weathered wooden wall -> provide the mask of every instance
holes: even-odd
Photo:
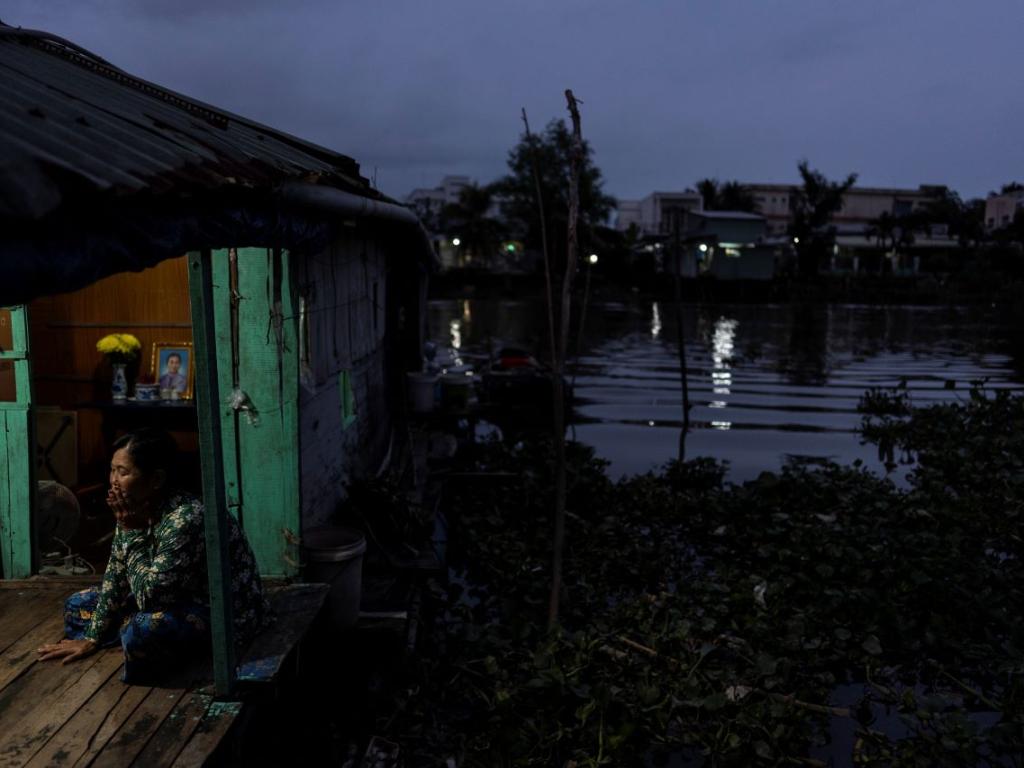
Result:
[[[5,360],[0,360],[0,402],[13,402],[16,395],[13,362]],[[0,351],[12,349],[12,340],[10,310],[6,309],[0,309]]]
[[[393,414],[387,401],[385,336],[387,331],[386,286],[388,261],[383,247],[369,237],[359,237],[336,242],[322,254],[296,258],[297,283],[304,310],[300,326],[300,372],[301,378],[300,429],[302,517],[304,529],[320,525],[329,518],[344,495],[344,486],[351,478],[375,471],[386,457],[391,437]],[[351,388],[352,413],[345,409],[345,379]]]
[[[167,260],[145,271],[120,273],[99,281],[79,291],[39,298],[29,306],[35,403],[71,409],[83,403],[110,401],[111,368],[96,348],[96,342],[107,333],[128,332],[139,338],[142,348],[138,371],[149,372],[153,342],[192,342],[186,261],[182,257]],[[103,445],[100,412],[85,408],[80,410],[78,440],[82,482],[105,478],[108,446]],[[176,435],[185,450],[195,450],[194,435]]]

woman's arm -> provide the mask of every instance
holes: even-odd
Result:
[[[99,597],[88,628],[85,634],[85,638],[98,643],[108,632],[114,623],[118,621],[126,606],[129,596],[129,586],[126,577],[124,554],[126,539],[141,538],[141,535],[133,531],[127,531],[118,526],[112,543],[110,557],[104,574]]]
[[[201,511],[190,504],[185,504],[168,513],[156,527],[155,552],[143,541],[129,541],[125,553],[125,566],[127,582],[140,610],[153,611],[177,602],[188,594],[188,585],[194,582],[197,569],[201,569],[205,558],[205,539]]]

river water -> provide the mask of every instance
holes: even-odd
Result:
[[[1024,361],[1013,353],[1016,331],[986,308],[900,306],[761,304],[687,306],[682,313],[692,424],[683,442],[683,415],[676,315],[671,304],[636,299],[624,302],[595,301],[587,307],[578,357],[568,370],[575,375],[572,433],[608,461],[611,477],[647,472],[676,457],[708,456],[729,462],[728,478],[738,483],[779,467],[787,460],[831,460],[848,464],[859,458],[874,470],[885,472],[873,445],[863,445],[856,431],[861,419],[856,403],[867,388],[905,385],[913,404],[920,405],[966,397],[971,382],[984,381],[988,389],[1024,390]],[[470,356],[485,355],[505,345],[523,345],[544,356],[547,333],[544,305],[536,301],[476,300],[431,300],[428,311],[428,337]],[[573,321],[571,352],[577,350],[578,318]]]

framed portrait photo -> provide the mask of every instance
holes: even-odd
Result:
[[[191,342],[154,342],[151,363],[151,373],[160,390],[161,399],[174,400],[184,400],[193,398],[194,374],[194,356]]]

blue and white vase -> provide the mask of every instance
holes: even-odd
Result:
[[[111,384],[111,391],[112,399],[116,401],[122,400],[126,400],[128,388],[126,375],[125,371],[126,365],[122,364],[112,363],[113,373]]]

